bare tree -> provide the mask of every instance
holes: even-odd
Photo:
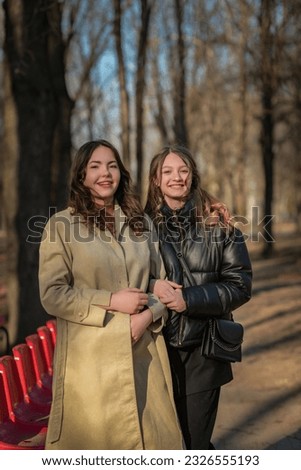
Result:
[[[296,216],[297,228],[301,234],[301,194],[300,190],[301,184],[301,161],[300,157],[301,151],[300,133],[301,119],[301,46],[300,41],[297,41],[292,57],[290,57],[290,67],[293,86],[293,93],[294,113],[293,122],[290,127],[292,130],[293,143],[295,150],[295,160],[294,173],[293,177],[295,181],[294,192],[292,199],[294,202],[296,209]],[[294,37],[300,37],[301,33],[301,4],[296,12],[297,22],[297,35]]]
[[[155,136],[158,131],[160,138],[158,140],[158,147],[174,141],[174,119],[172,93],[173,74],[174,70],[172,66],[173,60],[172,31],[174,27],[174,0],[171,2],[165,2],[163,10],[160,4],[156,3],[153,15],[154,20],[151,25],[149,47],[150,73],[148,77],[148,101],[150,112],[150,121],[154,122]]]
[[[2,252],[6,259],[2,266],[4,270],[5,288],[6,293],[5,300],[7,307],[8,323],[8,327],[10,339],[15,338],[18,324],[18,313],[19,307],[18,302],[19,296],[18,275],[17,271],[18,261],[17,253],[18,245],[17,233],[15,225],[18,204],[17,197],[18,165],[19,149],[18,142],[16,138],[17,116],[15,103],[12,94],[8,66],[4,57],[3,68],[3,138],[1,144],[1,152],[0,156],[1,160],[2,190],[2,203],[1,214],[3,221],[3,250]]]
[[[275,77],[274,73],[275,69],[275,55],[275,47],[272,29],[273,11],[273,2],[270,0],[262,0],[258,18],[260,31],[260,48],[259,77],[261,88],[261,99],[262,107],[261,126],[260,141],[262,149],[262,154],[264,169],[265,183],[264,213],[268,218],[266,225],[266,242],[264,252],[268,256],[272,250],[273,232],[272,206],[274,182],[273,175],[274,151],[273,147],[274,135],[274,111],[273,104],[275,92]]]
[[[73,104],[66,90],[64,71],[65,46],[62,39],[61,28],[61,4],[55,0],[6,0],[4,4],[5,16],[5,52],[9,72],[7,78],[12,100],[7,103],[16,114],[15,124],[5,142],[7,158],[12,158],[16,161],[15,172],[14,194],[12,198],[16,207],[15,221],[10,221],[11,230],[15,232],[12,239],[16,242],[13,252],[17,254],[17,259],[12,269],[17,268],[17,290],[8,294],[18,296],[18,330],[11,340],[22,340],[46,319],[46,315],[40,303],[38,284],[38,253],[41,230],[49,215],[49,206],[60,207],[66,203],[66,184],[70,163],[71,138],[70,133],[70,121]],[[6,212],[11,210],[7,205]],[[6,126],[11,124],[8,120]]]
[[[126,73],[122,45],[123,41],[122,40],[121,27],[122,15],[121,0],[114,0],[114,8],[115,12],[114,23],[114,32],[116,51],[118,66],[118,72],[120,95],[120,109],[121,131],[122,152],[124,164],[129,168],[130,166],[130,122],[129,99],[126,82]]]
[[[237,60],[239,70],[237,79],[239,92],[239,107],[240,127],[239,131],[237,160],[235,163],[235,172],[236,178],[233,178],[233,183],[235,187],[233,202],[233,208],[236,215],[246,215],[246,201],[247,197],[246,190],[247,146],[248,124],[248,88],[249,84],[248,77],[248,67],[247,60],[248,44],[250,33],[249,23],[252,11],[246,2],[235,2],[226,0],[225,4],[228,15],[228,30],[225,40],[225,44],[229,46]]]
[[[142,191],[143,161],[144,156],[143,152],[144,132],[144,105],[145,81],[146,62],[149,27],[152,5],[152,3],[147,0],[140,0],[141,16],[140,26],[138,40],[137,62],[136,73],[136,84],[135,88],[136,94],[135,98],[136,140],[136,150],[137,172],[137,191],[140,195]]]
[[[185,62],[186,53],[183,30],[184,0],[174,0],[177,36],[177,49],[176,73],[174,73],[174,132],[176,140],[180,142],[184,145],[189,146],[188,135],[186,124],[186,85]]]
[[[161,136],[161,140],[166,144],[169,140],[169,130],[167,124],[167,116],[166,107],[164,101],[164,89],[163,91],[159,62],[160,58],[158,44],[157,47],[153,47],[152,50],[153,54],[152,55],[151,67],[152,73],[151,72],[153,83],[153,94],[154,96],[152,110],[151,109],[158,130]]]
[[[108,114],[106,107],[102,105],[104,100],[104,92],[101,81],[101,60],[105,52],[109,50],[112,30],[112,23],[110,18],[111,10],[111,2],[107,1],[90,0],[86,3],[79,0],[71,0],[64,3],[64,34],[67,55],[66,62],[66,79],[70,93],[75,104],[72,117],[72,129],[73,145],[78,146],[82,141],[99,137],[99,133],[108,127],[105,122]],[[102,122],[98,122],[100,114]]]

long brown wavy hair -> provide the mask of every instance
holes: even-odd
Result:
[[[219,224],[222,226],[227,226],[231,225],[230,218],[230,214],[225,204],[221,202],[201,187],[201,182],[200,175],[193,157],[191,153],[186,147],[177,144],[163,147],[160,152],[155,155],[151,161],[149,173],[149,183],[145,211],[154,220],[158,223],[161,217],[161,208],[164,203],[164,197],[158,183],[158,177],[160,182],[162,167],[167,154],[174,153],[180,157],[187,165],[191,173],[191,185],[190,192],[187,196],[187,200],[193,198],[196,206],[196,212],[195,216],[205,224],[210,226]]]
[[[89,229],[93,230],[95,226],[102,230],[108,225],[108,220],[105,209],[101,209],[95,205],[90,190],[84,186],[87,166],[92,154],[98,147],[102,146],[111,149],[116,159],[117,164],[121,174],[118,188],[115,194],[115,201],[117,201],[127,218],[127,222],[136,235],[142,234],[144,230],[144,224],[143,209],[137,196],[135,193],[130,174],[123,164],[118,150],[109,142],[103,139],[88,141],[80,147],[76,153],[71,167],[70,182],[69,205],[72,209],[72,214],[77,214],[82,216]]]

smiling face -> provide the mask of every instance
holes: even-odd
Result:
[[[117,190],[121,176],[120,170],[113,151],[109,148],[104,146],[98,146],[93,152],[88,162],[86,169],[86,173],[84,181],[84,186],[88,188],[96,205],[101,206],[108,205],[112,205],[114,201],[114,196]]]
[[[166,203],[173,209],[181,207],[184,203],[186,198],[190,192],[192,178],[190,169],[184,161],[176,153],[169,153],[164,160],[161,171],[161,175],[158,175],[158,180],[160,183],[160,188]]]

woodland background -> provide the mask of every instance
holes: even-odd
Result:
[[[139,194],[144,202],[149,160],[164,145],[175,142],[187,145],[196,157],[202,176],[202,185],[228,205],[249,240],[262,246],[261,257],[271,257],[278,233],[284,228],[297,233],[301,231],[301,161],[301,0],[95,0],[6,0],[1,2],[0,17],[0,149],[1,297],[0,321],[8,327],[11,343],[21,341],[48,318],[40,303],[37,278],[39,241],[42,229],[51,212],[65,207],[69,168],[75,150],[88,139],[106,138],[116,145],[131,172]]]

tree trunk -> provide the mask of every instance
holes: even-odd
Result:
[[[242,216],[246,216],[246,190],[245,179],[247,147],[247,117],[248,113],[247,102],[247,92],[248,82],[246,66],[246,53],[248,38],[248,22],[247,9],[244,3],[241,6],[241,33],[239,48],[239,74],[240,92],[241,114],[241,123],[239,141],[239,155],[238,155],[236,172],[237,176],[237,188],[235,192],[235,205],[234,209],[236,214]]]
[[[137,172],[137,185],[136,185],[138,194],[141,195],[142,191],[143,175],[143,159],[144,123],[143,121],[144,117],[144,109],[143,102],[145,87],[145,74],[147,43],[149,28],[149,23],[151,11],[151,6],[147,0],[141,0],[141,27],[140,29],[137,62],[136,83],[136,150]]]
[[[3,81],[5,99],[3,105],[3,146],[1,149],[2,170],[3,214],[4,230],[5,238],[3,242],[4,253],[5,259],[4,270],[6,290],[7,294],[6,297],[8,317],[8,322],[7,326],[9,334],[10,341],[14,340],[17,334],[18,314],[18,304],[19,292],[17,272],[19,246],[17,236],[15,225],[18,204],[17,199],[17,176],[19,157],[19,145],[16,137],[17,123],[17,117],[15,103],[12,94],[10,78],[7,61],[5,59],[3,65],[4,76]]]
[[[276,78],[274,74],[274,48],[272,28],[272,14],[273,2],[270,0],[262,0],[259,22],[260,26],[261,52],[260,70],[261,90],[262,115],[261,120],[261,130],[260,141],[262,152],[265,182],[264,207],[264,214],[266,222],[263,236],[265,244],[263,251],[263,256],[269,256],[273,250],[273,220],[272,213],[273,191],[274,177],[273,173],[274,165],[274,153],[273,149],[274,135],[274,118],[273,99],[275,92],[275,84]]]
[[[48,15],[49,31],[48,40],[49,66],[52,82],[55,105],[55,113],[57,117],[54,129],[54,137],[52,147],[52,158],[51,187],[50,204],[56,206],[58,210],[65,207],[68,201],[68,176],[70,171],[71,159],[71,149],[72,145],[71,138],[71,117],[74,106],[74,102],[70,97],[67,91],[65,77],[65,66],[66,46],[63,40],[61,28],[62,14],[61,8],[56,0],[48,0],[49,6]]]
[[[186,84],[185,61],[185,45],[183,37],[183,16],[184,2],[181,0],[175,0],[176,17],[176,21],[178,42],[177,46],[178,58],[178,69],[175,75],[174,104],[174,112],[175,116],[174,129],[175,137],[176,141],[186,146],[189,146],[188,135],[186,123],[186,113],[185,109],[186,103]]]
[[[155,51],[156,57],[153,62],[153,79],[154,83],[155,103],[153,111],[154,119],[155,121],[163,143],[165,146],[169,141],[169,136],[167,126],[166,124],[167,120],[167,116],[165,107],[164,102],[164,92],[161,83],[161,79],[160,68],[158,63],[159,59],[159,51]]]
[[[263,235],[265,243],[263,253],[265,256],[269,256],[273,250],[273,221],[272,212],[273,190],[273,186],[274,180],[273,176],[274,158],[273,145],[274,123],[272,113],[272,99],[271,90],[264,89],[262,99],[263,112],[261,134],[260,140],[262,152],[265,182],[264,203],[265,229]]]
[[[5,14],[5,51],[9,66],[12,91],[16,107],[17,117],[16,142],[18,142],[18,155],[19,161],[15,186],[17,194],[16,232],[19,245],[18,259],[19,319],[16,341],[23,341],[25,336],[31,333],[48,318],[40,302],[38,282],[38,255],[41,230],[49,215],[49,206],[62,207],[66,202],[67,172],[69,171],[71,142],[70,133],[70,119],[72,104],[66,91],[64,73],[64,48],[62,40],[60,4],[55,0],[6,0],[4,4]]]
[[[122,156],[125,166],[130,170],[130,123],[129,100],[126,84],[126,73],[122,49],[121,26],[121,18],[122,14],[121,9],[121,4],[120,0],[114,0],[114,9],[115,13],[114,24],[114,33],[117,57],[118,65],[118,73],[120,93],[120,105],[121,127]]]

